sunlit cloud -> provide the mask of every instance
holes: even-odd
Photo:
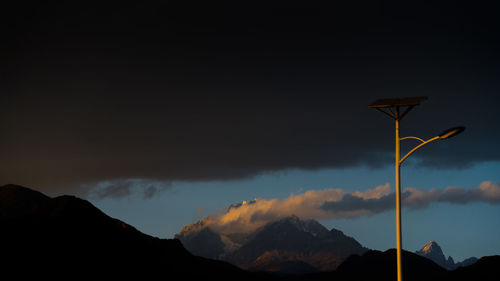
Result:
[[[457,204],[465,204],[475,202],[484,202],[492,204],[500,204],[500,184],[494,182],[488,181],[480,183],[479,187],[471,189],[467,189],[460,187],[450,186],[445,189],[443,193],[439,198],[439,201]]]
[[[272,199],[256,198],[253,200],[231,205],[224,213],[211,215],[205,218],[201,223],[203,227],[208,226],[217,231],[223,233],[231,233],[244,232],[254,230],[270,222],[287,216],[294,215],[304,219],[312,218],[317,219],[321,219],[359,216],[368,213],[366,210],[353,209],[349,209],[333,212],[323,207],[326,202],[341,202],[347,196],[353,196],[361,199],[382,197],[389,192],[390,186],[388,182],[387,184],[362,192],[347,193],[341,189],[310,190],[300,194],[292,194],[288,197],[284,199]]]
[[[227,234],[252,231],[272,221],[291,215],[295,215],[303,219],[320,219],[353,218],[381,213],[395,208],[395,195],[390,188],[390,183],[386,184],[364,191],[346,192],[341,189],[310,190],[300,194],[292,194],[284,199],[270,199],[258,198],[232,205],[224,212],[207,216],[199,223],[199,227],[209,227],[218,232]],[[485,181],[475,188],[468,189],[460,187],[450,186],[442,190],[438,189],[422,190],[411,187],[405,188],[402,192],[403,206],[415,209],[420,209],[436,203],[464,204],[478,202],[493,204],[500,204],[500,184],[493,182]]]

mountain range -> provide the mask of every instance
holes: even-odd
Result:
[[[384,252],[369,250],[363,247],[352,238],[346,236],[337,230],[326,231],[313,221],[303,221],[295,217],[286,218],[269,225],[247,237],[235,235],[231,239],[240,243],[238,247],[233,244],[230,253],[224,247],[228,242],[208,230],[199,233],[221,243],[213,247],[219,249],[219,257],[238,255],[245,262],[246,257],[260,256],[249,264],[258,270],[272,270],[272,266],[303,275],[277,275],[269,273],[256,273],[241,269],[226,262],[200,257],[189,253],[177,239],[162,239],[150,236],[119,220],[109,217],[87,201],[73,196],[61,196],[53,198],[31,189],[15,185],[0,186],[0,247],[2,251],[0,257],[2,276],[9,276],[13,279],[88,280],[102,279],[111,280],[135,279],[142,280],[185,278],[199,278],[224,280],[395,280],[395,250],[391,249]],[[403,251],[403,273],[406,280],[498,280],[498,269],[500,265],[500,256],[482,257],[472,265],[459,267],[454,270],[447,270],[430,260],[415,253]],[[317,250],[319,241],[339,246],[338,255],[344,255],[342,247],[347,249],[358,248],[362,252],[348,256],[332,271],[312,272],[321,267],[322,262],[316,263],[295,253],[287,254],[288,249]],[[283,241],[295,241],[291,244],[275,240],[271,243],[278,243],[276,251],[269,251],[264,255],[258,255],[270,246],[260,246],[256,243],[270,234],[275,234],[278,229]],[[326,265],[337,263],[327,259]],[[295,255],[295,259],[289,259],[287,255]]]
[[[179,239],[188,251],[195,255],[208,258],[222,260],[247,270],[299,274],[310,273],[335,270],[342,262],[352,255],[360,255],[370,250],[363,246],[353,238],[345,235],[342,231],[335,229],[328,230],[314,219],[302,220],[293,215],[270,223],[250,233],[225,234],[219,233],[204,225],[202,221],[185,227],[175,238]],[[442,250],[436,241],[431,241],[415,253],[432,261],[444,269],[451,270],[471,265],[476,262],[478,258],[472,257],[456,263],[451,256],[446,259]]]
[[[228,235],[217,233],[209,227],[200,227],[199,224],[187,226],[176,236],[192,254],[204,257],[223,260],[242,268],[254,271],[268,271],[286,273],[306,273],[335,270],[338,265],[348,257],[354,254],[362,254],[368,250],[353,238],[336,229],[329,230],[315,220],[302,220],[295,216],[290,216],[270,223],[250,233],[235,233]]]

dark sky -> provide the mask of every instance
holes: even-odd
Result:
[[[419,1],[403,4],[351,1],[347,4],[300,1],[168,1],[127,5],[122,3],[92,5],[85,1],[61,4],[46,3],[14,4],[1,9],[2,26],[0,104],[0,184],[17,183],[48,190],[65,190],[106,180],[134,178],[170,181],[181,180],[218,180],[246,178],[262,173],[292,169],[344,168],[365,165],[376,168],[393,163],[393,121],[366,106],[377,98],[428,95],[428,100],[409,114],[402,124],[402,134],[429,138],[450,127],[463,125],[468,128],[462,136],[421,150],[418,165],[430,168],[459,169],[485,161],[500,160],[500,136],[498,110],[500,103],[500,48],[498,7],[492,3]]]

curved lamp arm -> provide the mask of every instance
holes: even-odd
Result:
[[[414,152],[418,149],[427,144],[433,141],[440,139],[447,139],[452,137],[464,131],[466,127],[460,126],[462,127],[457,127],[451,128],[445,131],[439,135],[430,139],[425,141],[417,137],[411,136],[405,137],[400,139],[400,140],[411,139],[416,139],[420,141],[421,141],[421,143],[410,151],[399,161],[399,165]]]
[[[404,137],[400,139],[400,141],[403,140],[410,139],[414,139],[418,140],[423,143],[424,142],[426,142],[422,139],[417,137],[411,136],[406,136],[408,137]]]
[[[401,139],[414,138],[415,138],[421,141],[422,141],[422,143],[415,147],[404,156],[399,162],[400,166],[406,158],[407,158],[414,152],[423,146],[433,141],[437,140],[441,138],[440,136],[437,136],[428,140],[424,141],[418,138],[414,137],[406,137]]]

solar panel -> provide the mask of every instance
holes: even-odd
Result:
[[[404,106],[412,106],[419,105],[421,101],[426,100],[427,100],[427,96],[420,96],[416,97],[395,98],[379,99],[368,105],[368,108],[386,108]]]

